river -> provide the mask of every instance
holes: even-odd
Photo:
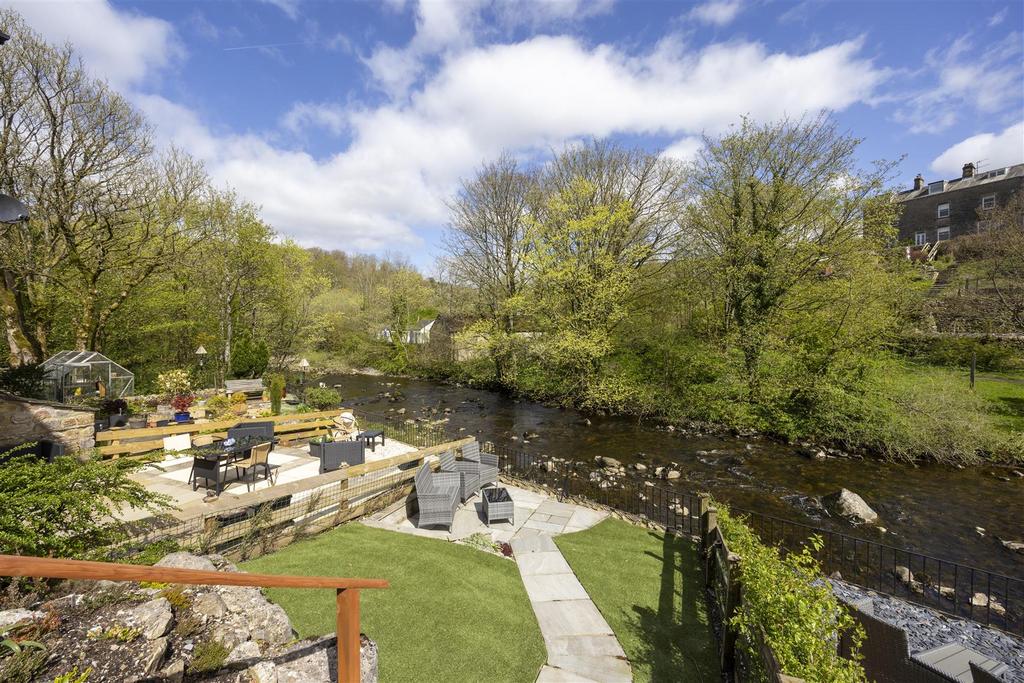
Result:
[[[1024,540],[1024,478],[988,466],[962,470],[938,465],[919,466],[840,458],[818,461],[799,455],[796,448],[763,438],[682,435],[636,419],[596,416],[511,398],[496,392],[414,379],[355,374],[323,376],[317,380],[338,387],[345,404],[380,413],[405,408],[405,418],[447,419],[446,427],[453,436],[476,435],[478,439],[545,455],[590,462],[598,455],[614,457],[624,463],[642,462],[651,467],[671,464],[683,474],[677,485],[691,491],[708,491],[718,498],[744,508],[831,529],[1015,577],[1024,577],[1024,556],[1005,549],[998,539]],[[871,527],[854,528],[839,519],[811,516],[787,499],[833,493],[843,486],[859,494],[878,512],[884,532]]]

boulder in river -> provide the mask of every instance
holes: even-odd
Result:
[[[596,464],[600,467],[607,468],[617,468],[621,466],[620,460],[606,456],[596,456],[595,459]]]
[[[999,539],[1004,548],[1013,552],[1024,554],[1024,541],[1015,541],[1005,540]]]
[[[821,500],[825,506],[838,516],[844,517],[855,524],[873,524],[878,521],[878,515],[858,494],[843,488],[836,492],[825,497]]]

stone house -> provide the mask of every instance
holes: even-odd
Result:
[[[976,233],[986,228],[985,213],[997,207],[1005,205],[1013,194],[1024,189],[1024,163],[980,172],[972,162],[963,166],[962,177],[951,180],[940,180],[927,183],[920,174],[915,178],[913,188],[899,193],[896,200],[902,204],[902,212],[898,224],[900,242],[919,246],[941,242],[963,235]]]

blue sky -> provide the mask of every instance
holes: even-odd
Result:
[[[438,238],[446,218],[445,203],[460,179],[505,148],[532,159],[584,137],[607,137],[685,160],[695,152],[702,133],[718,134],[745,114],[762,121],[829,107],[846,129],[865,140],[859,151],[863,161],[904,156],[899,180],[907,185],[918,171],[928,178],[956,177],[963,162],[981,160],[988,169],[1024,160],[1024,3],[980,0],[957,2],[786,0],[711,0],[701,3],[631,0],[459,0],[318,2],[311,0],[186,2],[83,0],[0,0],[0,5],[14,7],[46,38],[74,42],[90,70],[106,79],[152,119],[159,145],[179,145],[204,160],[212,177],[262,206],[263,216],[280,232],[304,244],[354,251],[403,254],[429,272],[438,253]]]

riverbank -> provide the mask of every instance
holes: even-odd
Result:
[[[561,409],[577,410],[590,418],[617,417],[644,421],[648,426],[690,436],[762,437],[798,448],[807,457],[822,459],[832,457],[859,459],[869,458],[918,464],[941,463],[957,467],[980,466],[1011,470],[1024,465],[1024,377],[978,376],[973,392],[963,371],[935,366],[895,364],[876,391],[853,395],[858,403],[845,412],[818,416],[813,420],[801,420],[779,413],[774,423],[750,416],[751,406],[743,410],[723,406],[731,402],[713,398],[692,404],[666,394],[651,399],[597,406],[549,391],[543,382],[518,382],[503,386],[472,363],[418,363],[410,364],[405,373],[388,375],[444,383],[500,393],[512,400],[531,401]],[[372,368],[356,368],[340,359],[323,357],[317,369],[337,368],[336,374],[384,374]],[[878,396],[910,398],[891,401],[900,409],[881,405]]]
[[[844,520],[825,515],[815,506],[800,504],[845,488],[860,494],[881,518],[877,526],[858,527],[855,534],[901,547],[911,542],[919,551],[1011,575],[1024,574],[1024,556],[1007,550],[997,539],[1018,540],[1024,511],[1024,479],[995,466],[961,469],[936,464],[914,465],[877,460],[833,457],[813,458],[801,454],[799,446],[756,435],[740,437],[729,434],[652,427],[652,422],[619,416],[604,416],[541,404],[455,383],[406,378],[344,374],[320,378],[331,386],[337,384],[347,404],[375,413],[388,413],[404,419],[437,424],[453,436],[473,436],[513,450],[589,463],[599,456],[618,460],[629,476],[643,468],[650,477],[659,469],[678,472],[678,479],[662,479],[689,491],[705,491],[740,508],[759,510],[769,515],[848,533],[854,530]]]

